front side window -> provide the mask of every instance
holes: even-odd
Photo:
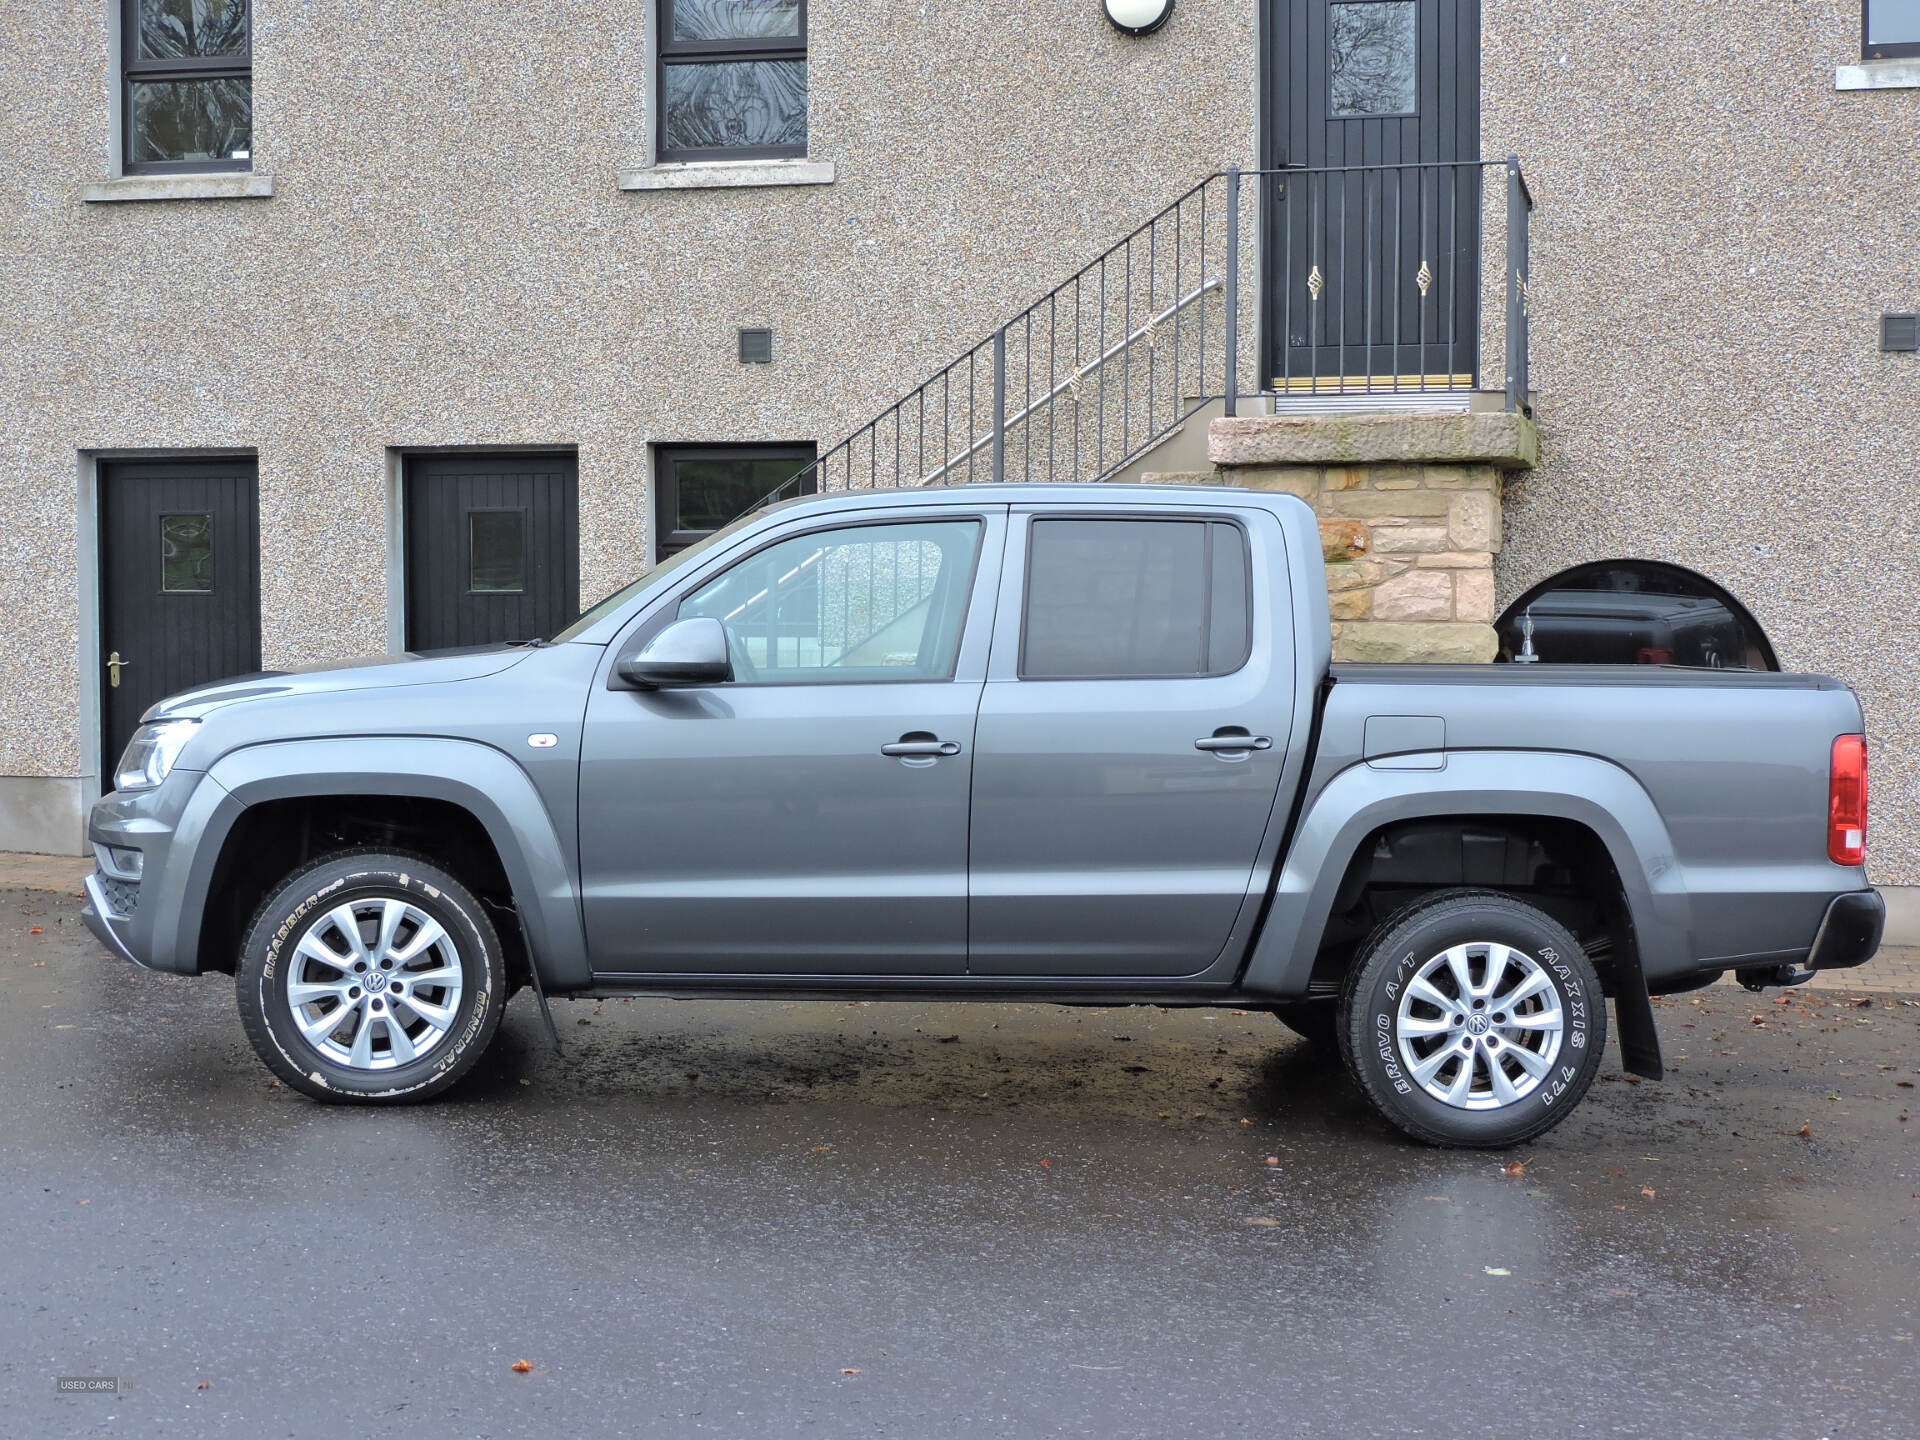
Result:
[[[806,153],[808,89],[805,0],[660,0],[657,156],[664,161],[802,156]]]
[[[1020,674],[1022,679],[1194,678],[1229,673],[1243,665],[1249,656],[1252,598],[1246,540],[1240,528],[1226,521],[1103,519],[1035,519],[1029,543]]]
[[[726,626],[737,681],[821,683],[951,678],[982,531],[977,519],[863,525],[817,532],[774,543],[742,561],[680,602],[678,618],[711,616]]]
[[[124,168],[128,173],[250,170],[252,131],[250,0],[123,0],[121,14],[123,60]]]
[[[1920,0],[1862,0],[1862,54],[1864,59],[1872,60],[1920,56]]]

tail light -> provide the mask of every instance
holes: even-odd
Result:
[[[1829,804],[1828,854],[1835,864],[1857,866],[1864,863],[1868,796],[1866,742],[1863,734],[1847,734],[1834,739],[1831,756]]]

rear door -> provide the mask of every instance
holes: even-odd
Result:
[[[1294,656],[1278,519],[1264,510],[1089,507],[1013,511],[993,646],[975,740],[969,883],[970,974],[1063,976],[1180,976],[1203,972],[1221,955],[1248,900],[1254,865],[1275,801],[1292,722]]]

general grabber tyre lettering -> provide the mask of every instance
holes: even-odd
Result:
[[[1396,913],[1366,941],[1348,971],[1340,1002],[1338,1038],[1343,1060],[1362,1091],[1387,1119],[1414,1138],[1437,1146],[1499,1148],[1526,1141],[1557,1125],[1585,1093],[1602,1063],[1606,1032],[1606,1008],[1592,964],[1566,929],[1534,906],[1497,892],[1450,891]]]
[[[239,1007],[248,1039],[280,1080],[314,1098],[331,1102],[387,1104],[425,1100],[448,1089],[470,1069],[494,1038],[505,1002],[506,980],[501,943],[480,902],[452,876],[417,856],[361,849],[325,856],[292,875],[261,905],[249,929],[235,974]]]

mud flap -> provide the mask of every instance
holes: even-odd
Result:
[[[1663,1080],[1664,1070],[1657,1031],[1644,976],[1636,957],[1628,963],[1619,964],[1615,970],[1615,1028],[1624,1068],[1630,1073],[1652,1080]]]

